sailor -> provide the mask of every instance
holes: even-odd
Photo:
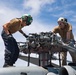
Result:
[[[57,22],[58,23],[58,27],[57,25],[53,30],[54,33],[59,33],[60,37],[61,36],[64,43],[69,43],[69,41],[73,43],[69,44],[73,46],[74,42],[74,37],[72,31],[72,25],[69,23],[68,23],[66,18],[62,17],[60,17]],[[67,52],[61,52],[62,58],[62,65],[66,65],[68,63],[66,62],[67,56]],[[76,63],[76,58],[71,51],[70,54],[71,54],[73,63]]]
[[[3,29],[1,35],[4,42],[5,48],[5,59],[4,57],[5,61],[3,67],[6,67],[13,66],[13,63],[14,65],[17,60],[19,55],[19,49],[16,41],[12,34],[16,33],[18,30],[22,35],[23,33],[23,37],[24,35],[27,39],[28,35],[25,34],[22,29],[23,27],[28,26],[32,23],[33,19],[31,15],[27,14],[25,14],[20,18],[15,18],[11,20],[7,23],[3,25]]]

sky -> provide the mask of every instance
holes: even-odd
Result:
[[[0,0],[0,32],[1,34],[3,27],[2,29],[3,24],[7,23],[8,22],[13,18],[19,18],[24,14],[31,14],[33,18],[33,21],[31,25],[26,27],[22,29],[26,34],[33,33],[37,33],[41,32],[52,31],[53,28],[58,25],[57,22],[58,18],[60,17],[64,17],[68,19],[68,22],[72,24],[73,32],[75,38],[76,40],[76,25],[75,27],[76,21],[76,0]],[[4,62],[4,44],[2,39],[0,35],[1,40],[0,38],[0,66],[1,68]],[[18,42],[21,41],[25,42],[26,40],[26,38],[25,38],[18,32],[13,35]],[[19,59],[18,58],[17,65],[21,63],[25,64],[25,61],[22,61]]]

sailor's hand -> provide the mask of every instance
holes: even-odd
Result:
[[[7,35],[9,38],[13,36],[10,34]]]
[[[27,38],[29,37],[29,36],[25,34],[22,35]]]

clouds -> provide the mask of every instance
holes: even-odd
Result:
[[[76,22],[76,15],[72,16],[74,18],[71,18],[72,23],[73,22]]]
[[[70,10],[69,11],[65,10],[64,12],[60,12],[56,14],[51,14],[55,17],[59,17],[63,16],[64,17],[68,17],[74,14],[74,11]],[[63,10],[62,9],[62,11],[63,11]]]
[[[53,17],[57,18],[61,16],[68,18],[72,21],[74,21],[76,18],[74,16],[76,15],[75,11],[76,12],[75,8],[76,4],[76,1],[68,0],[67,1],[63,0],[60,1],[56,0],[35,0],[37,1],[33,0],[27,0],[29,1],[25,0],[24,1],[23,5],[25,10],[29,11],[29,14],[30,12],[33,16],[37,16],[42,13],[45,14],[47,12],[51,13],[48,15],[50,16],[51,15]],[[70,19],[73,18],[72,20]],[[70,16],[71,16],[71,17],[70,18]]]
[[[36,22],[38,21],[35,22],[35,20],[29,27],[26,27],[24,28],[25,32],[36,33],[42,32],[51,31],[51,29],[54,27],[52,25],[48,26],[48,24],[44,24],[40,22]]]
[[[19,15],[21,14],[20,11],[9,7],[8,8],[6,4],[2,5],[4,4],[1,4],[0,9],[0,24],[2,24],[9,21],[11,19],[15,17],[21,16]]]
[[[76,12],[75,8],[76,6],[76,1],[74,0],[75,1],[69,0],[59,0],[61,1],[55,0],[56,1],[52,4],[54,5],[51,5],[48,11],[51,12],[52,16],[54,17],[58,17],[63,16],[69,18],[67,17],[72,18],[76,15],[75,11]]]
[[[51,4],[56,0],[27,0],[29,1],[25,0],[23,5],[25,9],[29,9],[31,13],[32,14],[36,15],[41,12],[39,11],[44,8],[43,7],[47,5],[47,4]]]

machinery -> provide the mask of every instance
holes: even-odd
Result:
[[[69,44],[65,44],[62,39],[61,37],[54,33],[50,32],[40,32],[39,34],[37,33],[30,33],[28,38],[26,38],[26,42],[18,42],[19,50],[20,48],[20,53],[24,53],[26,55],[27,53],[27,56],[23,56],[20,54],[19,58],[28,62],[27,67],[16,67],[4,68],[0,69],[0,75],[76,75],[76,64],[72,64],[74,63],[68,65],[62,66],[61,65],[61,61],[60,54],[61,52],[65,52],[70,51],[76,56],[76,46],[75,42],[73,45],[71,41]],[[38,55],[38,58],[31,57],[31,53],[34,53]],[[52,62],[52,60],[59,60],[59,65],[55,63]],[[52,55],[56,53],[58,53],[59,59],[58,59]],[[38,65],[37,67],[31,67],[30,64],[31,63]],[[65,51],[62,49],[65,48]]]

